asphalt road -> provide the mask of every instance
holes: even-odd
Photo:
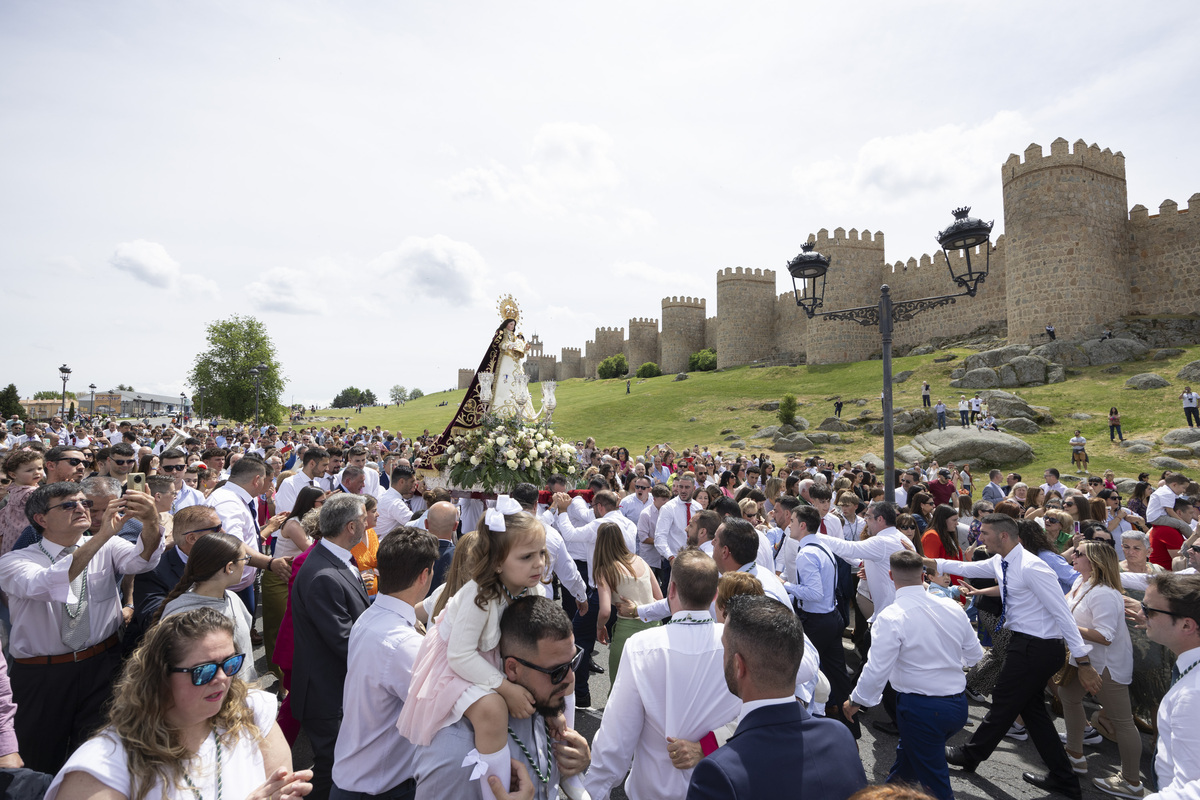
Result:
[[[973,775],[951,767],[952,787],[958,800],[1029,800],[1048,796],[1020,779],[1024,771],[1045,772],[1044,767],[1031,741],[1018,742],[1006,738],[987,761],[981,763]],[[871,722],[887,718],[881,708],[864,711],[862,718],[862,737],[858,744],[867,777],[873,783],[883,782],[895,758],[896,737],[873,730]],[[1090,783],[1093,777],[1106,777],[1116,772],[1119,759],[1115,743],[1104,740],[1097,746],[1084,746],[1090,769],[1087,776],[1080,776],[1084,798],[1109,798]],[[602,711],[607,702],[610,685],[607,674],[590,676],[593,705],[598,711],[577,712],[576,729],[591,742],[600,726]],[[987,712],[987,706],[971,702],[968,726],[951,740],[951,744],[964,744]],[[293,749],[293,762],[298,767],[312,765],[311,747],[302,732]],[[266,688],[272,688],[276,680],[267,672],[264,651],[261,646],[255,649],[256,666]],[[1148,775],[1153,754],[1152,739],[1143,734],[1142,775]],[[846,640],[846,661],[854,670],[859,664],[856,652]],[[597,663],[608,665],[607,647],[597,644]],[[623,788],[619,785],[611,793],[612,800],[627,800]],[[1065,724],[1060,717],[1055,720],[1059,732],[1065,732]],[[1094,709],[1085,703],[1089,717]],[[780,797],[789,795],[781,790]]]

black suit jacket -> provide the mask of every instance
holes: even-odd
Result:
[[[185,566],[176,548],[172,547],[164,552],[157,566],[153,570],[135,575],[133,600],[134,604],[134,615],[125,632],[124,643],[126,652],[130,652],[135,648],[150,625],[166,597],[176,586],[184,574]]]
[[[836,721],[813,717],[796,702],[759,708],[749,713],[726,744],[702,760],[694,770],[686,800],[756,800],[769,797],[796,797],[844,800],[867,784],[857,746],[848,728]]]
[[[295,644],[291,692],[291,705],[297,720],[340,718],[347,667],[348,638],[353,624],[369,605],[369,598],[360,579],[324,545],[317,544],[298,572],[291,591],[292,617]]]

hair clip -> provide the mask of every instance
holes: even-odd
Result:
[[[506,494],[500,494],[497,499],[495,507],[487,509],[485,516],[485,522],[490,530],[494,532],[501,532],[506,530],[505,515],[520,513],[523,509],[519,503]]]

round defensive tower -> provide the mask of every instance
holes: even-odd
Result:
[[[1101,325],[1130,313],[1129,277],[1126,269],[1128,249],[1128,212],[1124,156],[1077,140],[1072,153],[1065,138],[1053,141],[1050,156],[1044,156],[1040,145],[1032,144],[1025,150],[1024,159],[1012,154],[1002,167],[1007,269],[1006,296],[1009,343],[1046,343],[1045,325],[1054,324],[1058,338],[1075,339],[1098,335]]]
[[[722,322],[717,333],[717,354],[718,368],[727,368],[746,364],[769,357],[774,349],[774,309],[776,297],[776,276],[773,270],[737,268],[725,268],[717,274],[717,312]]]
[[[838,227],[831,236],[825,228],[809,239],[814,242],[816,250],[832,260],[826,278],[822,311],[830,311],[877,305],[880,298],[880,287],[884,281],[884,236],[880,231],[872,237],[871,231],[858,232],[855,228],[848,231]],[[853,321],[836,321],[818,317],[808,322],[806,348],[807,364],[824,364],[853,362],[867,359],[883,349],[878,326],[863,326]]]
[[[628,329],[628,339],[625,344],[625,353],[630,371],[635,373],[641,365],[647,362],[659,362],[659,335],[658,320],[643,318],[630,318]]]
[[[459,368],[458,371],[458,389],[463,390],[468,389],[475,374],[475,370]]]
[[[675,373],[686,372],[690,355],[705,348],[706,300],[702,298],[671,296],[662,299],[662,330],[660,338],[660,367],[664,373]]]

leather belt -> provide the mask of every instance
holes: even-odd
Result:
[[[25,665],[53,665],[83,661],[106,651],[118,644],[119,636],[115,633],[100,643],[79,651],[51,656],[38,656],[23,658],[14,658],[15,663]]]

